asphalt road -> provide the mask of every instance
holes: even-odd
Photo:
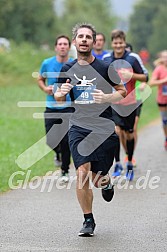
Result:
[[[99,252],[111,251],[120,252],[124,251],[133,252],[143,251],[154,252],[167,251],[167,153],[163,148],[163,136],[160,121],[150,125],[140,132],[137,148],[135,154],[138,166],[135,170],[135,176],[134,181],[129,184],[125,184],[125,180],[119,181],[115,188],[115,196],[112,202],[108,203],[102,199],[100,189],[94,189],[94,213],[96,224],[95,236],[90,238],[77,237],[77,234],[82,225],[83,217],[76,198],[75,189],[75,181],[71,183],[71,188],[58,189],[58,184],[57,182],[52,186],[48,179],[46,186],[40,183],[39,189],[32,189],[35,184],[35,182],[25,189],[14,190],[0,195],[0,252],[4,252],[8,251],[13,252],[38,251],[77,252]],[[74,169],[71,169],[71,176],[75,175]],[[50,186],[51,191],[48,192]],[[43,192],[39,192],[42,188]],[[146,189],[141,188],[142,186]]]

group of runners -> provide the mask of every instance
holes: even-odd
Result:
[[[38,82],[39,86],[47,95],[47,102],[45,114],[45,123],[47,143],[55,152],[55,164],[61,166],[61,180],[68,183],[69,177],[70,154],[72,156],[77,176],[76,191],[78,200],[84,216],[84,221],[83,226],[79,232],[79,236],[93,236],[95,227],[96,226],[92,210],[93,198],[91,183],[96,187],[101,189],[103,199],[108,202],[112,200],[114,193],[114,188],[109,173],[115,159],[115,165],[112,174],[113,178],[120,176],[123,170],[123,166],[120,160],[120,142],[123,146],[126,154],[126,172],[125,176],[127,180],[133,181],[135,161],[133,157],[137,139],[137,125],[142,105],[142,101],[141,97],[136,95],[137,90],[142,92],[147,84],[148,78],[148,72],[138,55],[132,52],[132,48],[129,50],[125,34],[122,30],[113,30],[111,36],[111,42],[112,52],[109,53],[103,50],[105,42],[105,36],[101,33],[97,33],[94,27],[90,24],[76,24],[72,31],[72,41],[76,48],[77,54],[77,58],[73,60],[68,56],[71,42],[67,36],[62,35],[57,38],[55,44],[55,49],[56,55],[43,61],[40,71]],[[165,82],[159,82],[159,72],[165,75],[165,70],[160,69],[156,71],[151,80],[151,85],[164,85]],[[164,106],[160,103],[162,117],[163,119],[164,133],[167,127],[167,100],[162,100],[166,102]],[[58,142],[60,135],[62,136],[60,141]],[[163,64],[161,61],[159,68]]]

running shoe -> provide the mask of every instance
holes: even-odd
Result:
[[[60,166],[62,165],[62,161],[58,159],[57,160],[57,156],[54,157],[54,162],[55,166],[61,167]]]
[[[127,168],[126,177],[127,180],[132,181],[134,177],[133,165],[131,164],[127,164]]]
[[[114,185],[109,184],[107,187],[102,189],[102,196],[105,201],[110,202],[112,199],[114,195]]]
[[[65,183],[69,182],[69,174],[64,172],[63,173],[62,171],[61,176],[59,179],[60,182]]]
[[[90,217],[89,219],[86,219],[83,224],[83,226],[79,233],[78,232],[78,236],[86,237],[90,237],[94,235],[94,230],[96,225],[94,221],[94,219],[93,221]]]
[[[133,157],[132,160],[133,167],[136,167],[137,166],[136,161]],[[128,160],[128,156],[126,155],[124,159],[124,163],[127,164]]]
[[[121,164],[116,163],[114,168],[114,172],[112,173],[112,177],[115,177],[120,176],[123,170],[123,168]]]

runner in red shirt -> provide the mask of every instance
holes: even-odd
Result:
[[[152,76],[150,80],[150,86],[156,86],[158,87],[157,98],[157,102],[161,115],[163,128],[165,136],[165,142],[164,146],[167,151],[167,51],[163,51],[162,53],[161,51],[160,58],[155,62],[158,63],[152,74]]]

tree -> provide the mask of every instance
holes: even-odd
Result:
[[[155,32],[155,23],[153,22],[160,22],[158,21],[153,21],[161,18],[161,14],[160,13],[162,9],[166,9],[167,4],[167,0],[151,1],[153,0],[140,0],[134,7],[134,11],[130,18],[130,23],[128,37],[129,37],[129,41],[134,45],[135,50],[139,51],[141,48],[145,48],[149,49],[150,43],[150,39],[153,35]],[[157,29],[163,28],[161,27],[157,27]],[[152,54],[154,53],[152,50]]]
[[[154,3],[153,2],[151,6],[149,6],[149,1],[147,0],[146,1],[142,1],[135,5],[134,11],[133,15],[130,18],[130,28],[129,26],[130,40],[131,42],[134,46],[137,51],[139,51],[142,47],[147,48],[149,34],[152,34],[152,22],[154,14],[156,10],[156,4]]]
[[[31,0],[27,1],[17,0],[0,0],[0,36],[6,37],[14,40],[17,42],[25,41],[32,42],[38,44],[44,41],[47,41],[51,39],[52,35],[55,30],[55,13],[53,7],[53,0]]]
[[[61,18],[61,23],[63,24],[61,28],[62,31],[70,36],[71,36],[71,32],[72,28],[75,24],[79,22],[80,23],[84,22],[93,24],[98,32],[103,32],[106,36],[107,40],[115,23],[115,19],[112,14],[111,9],[110,0],[90,0],[92,1],[86,0],[65,0],[64,3],[64,12]],[[109,45],[109,40],[107,42]]]
[[[165,49],[167,49],[167,31],[166,27],[167,21],[166,8],[165,10],[164,6],[161,6],[160,10],[159,11],[155,17],[155,18],[153,21],[153,30],[152,34],[149,38],[148,43],[148,47],[150,51],[151,54],[155,56],[155,54],[156,54],[161,51]]]

